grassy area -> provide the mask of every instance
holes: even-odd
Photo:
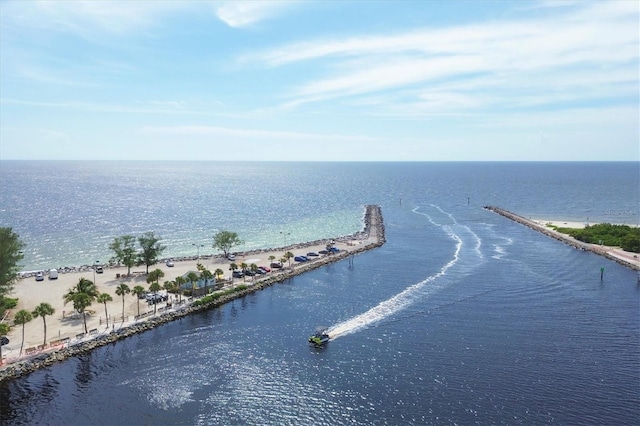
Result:
[[[640,228],[626,225],[615,225],[605,223],[588,226],[582,229],[549,226],[553,229],[561,233],[566,234],[586,243],[606,245],[606,246],[619,247],[626,251],[640,253]]]

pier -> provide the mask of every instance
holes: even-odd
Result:
[[[571,246],[577,249],[591,252],[604,257],[636,271],[640,271],[640,260],[637,255],[620,250],[616,250],[616,248],[587,243],[577,240],[569,235],[563,234],[536,222],[501,208],[494,206],[485,206],[484,209],[491,211],[511,220]]]

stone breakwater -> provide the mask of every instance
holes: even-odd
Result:
[[[0,370],[0,382],[29,374],[37,370],[67,359],[74,356],[84,354],[96,348],[110,344],[161,325],[194,313],[218,307],[231,301],[261,290],[269,286],[286,281],[296,276],[375,248],[379,247],[385,243],[385,230],[380,206],[368,205],[365,210],[363,230],[355,235],[360,239],[366,239],[373,236],[373,242],[346,251],[342,251],[322,257],[311,262],[302,264],[272,276],[246,284],[247,288],[231,294],[226,294],[215,300],[205,304],[184,306],[175,311],[167,312],[109,333],[100,335],[93,339],[76,344],[70,345],[54,352],[40,354],[26,360],[11,364]]]
[[[278,247],[266,249],[255,249],[242,252],[243,255],[248,256],[256,255],[270,251],[281,251],[283,252],[301,249],[308,247],[327,244],[333,241],[338,242],[346,242],[356,240],[363,240],[368,239],[370,235],[372,209],[378,206],[365,206],[365,213],[363,219],[363,229],[352,234],[337,237],[330,239],[322,239],[292,244],[282,247]],[[74,266],[63,266],[56,268],[59,274],[75,273],[82,272],[92,272],[97,265],[106,270],[113,267],[121,267],[122,265],[111,263],[101,263],[103,264]],[[192,256],[172,257],[159,259],[157,263],[165,263],[169,260],[174,262],[189,261],[194,261],[198,259],[206,260],[221,259],[225,258],[223,253],[218,254],[203,254],[199,256]],[[38,270],[32,271],[24,271],[19,274],[20,278],[33,278],[37,274]],[[49,275],[49,269],[41,270],[45,275]],[[381,212],[376,213],[381,218]]]
[[[485,206],[484,209],[494,212],[513,221],[528,227],[541,233],[571,246],[579,250],[589,251],[614,261],[622,265],[635,270],[640,270],[638,266],[621,258],[614,256],[609,253],[600,246],[593,244],[585,243],[565,234],[560,233],[545,226],[539,224],[531,220],[495,206]]]

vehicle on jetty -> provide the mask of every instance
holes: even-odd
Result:
[[[318,327],[314,335],[310,336],[308,340],[310,345],[317,347],[323,347],[330,339],[328,332],[326,327]]]

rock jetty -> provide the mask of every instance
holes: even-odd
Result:
[[[536,222],[501,208],[494,206],[485,206],[484,209],[494,212],[513,221],[528,227],[541,233],[571,246],[579,250],[589,251],[614,261],[622,265],[637,271],[640,269],[637,265],[622,258],[613,255],[608,252],[601,246],[594,244],[585,243],[565,234],[563,234]]]
[[[37,370],[67,359],[74,356],[84,354],[98,347],[107,345],[191,314],[218,307],[231,301],[261,290],[267,287],[290,279],[295,276],[353,256],[360,253],[379,247],[385,243],[385,230],[380,206],[372,205],[366,205],[363,221],[363,229],[355,234],[345,237],[338,238],[334,240],[366,240],[369,242],[349,250],[340,251],[297,266],[272,276],[247,284],[241,290],[226,294],[208,303],[183,306],[179,309],[161,314],[105,334],[101,334],[90,340],[68,345],[58,350],[37,355],[28,359],[5,366],[0,372],[0,382],[29,374]],[[297,245],[303,247],[319,243],[315,242]]]

